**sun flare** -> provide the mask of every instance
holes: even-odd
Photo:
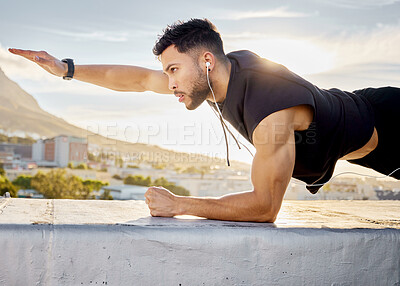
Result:
[[[282,64],[294,72],[301,75],[317,74],[318,73],[325,72],[334,68],[334,54],[315,44],[310,41],[286,39],[284,38],[278,38],[274,39],[268,39],[248,42],[249,48],[261,56],[272,61]]]

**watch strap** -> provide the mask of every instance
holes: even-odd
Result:
[[[65,63],[67,63],[68,67],[67,75],[63,76],[63,79],[66,80],[71,80],[73,78],[74,74],[74,69],[75,71],[73,59],[65,58],[67,59],[62,59],[61,61]]]

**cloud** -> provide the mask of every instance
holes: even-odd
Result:
[[[348,90],[352,90],[370,86],[376,87],[389,85],[396,86],[400,86],[400,51],[398,48],[400,45],[400,23],[396,25],[386,25],[378,24],[374,30],[355,34],[345,33],[326,39],[319,39],[319,43],[323,45],[334,54],[335,62],[334,64],[335,68],[327,72],[310,76],[307,77],[315,84],[322,87],[336,87]]]
[[[357,9],[372,9],[376,7],[380,7],[394,4],[400,1],[400,0],[378,0],[380,1],[372,0],[361,0],[363,1],[357,0],[325,0],[324,2],[330,5],[336,6],[344,8]]]
[[[389,64],[400,63],[400,49],[397,48],[400,46],[400,22],[396,25],[388,25],[378,24],[375,29],[355,34],[345,32],[335,37],[332,37],[328,43],[327,43],[337,56],[337,66],[346,66],[369,63],[378,63]]]
[[[215,19],[232,20],[256,19],[259,18],[296,18],[309,17],[317,14],[316,13],[312,14],[291,11],[286,7],[277,7],[279,8],[269,10],[259,11],[228,11],[224,10],[219,14],[223,16],[216,16]]]
[[[149,37],[154,38],[156,34],[155,28],[149,27],[145,27],[141,29],[122,30],[117,28],[113,30],[102,30],[98,28],[90,30],[89,28],[83,29],[80,27],[75,27],[68,30],[57,29],[53,29],[46,27],[34,26],[30,26],[24,25],[23,28],[61,36],[65,37],[69,37],[76,41],[94,41],[111,42],[120,43],[127,42],[133,38],[140,38]]]
[[[30,29],[53,34],[57,35],[70,37],[77,41],[93,41],[116,42],[127,42],[129,34],[128,32],[114,31],[103,31],[75,32],[63,30],[59,30],[42,27],[36,27],[26,26],[23,28]]]

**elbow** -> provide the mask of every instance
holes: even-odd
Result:
[[[257,199],[255,205],[253,209],[255,211],[254,214],[254,221],[259,222],[269,223],[273,223],[275,222],[279,212],[282,201],[283,200],[274,200],[273,198],[269,197],[270,198]]]
[[[274,223],[276,221],[277,215],[266,215],[261,217],[259,222],[268,223]]]
[[[277,214],[278,213],[274,214],[270,212],[265,212],[256,216],[254,221],[256,222],[265,223],[273,223],[275,222],[277,217]]]

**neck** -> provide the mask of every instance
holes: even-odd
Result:
[[[231,69],[231,64],[229,60],[228,59],[228,63],[215,66],[214,70],[210,73],[209,72],[210,81],[212,82],[212,86],[215,94],[216,102],[220,103],[224,101],[225,100],[229,82]],[[211,93],[207,99],[212,102],[214,102],[214,99]]]

